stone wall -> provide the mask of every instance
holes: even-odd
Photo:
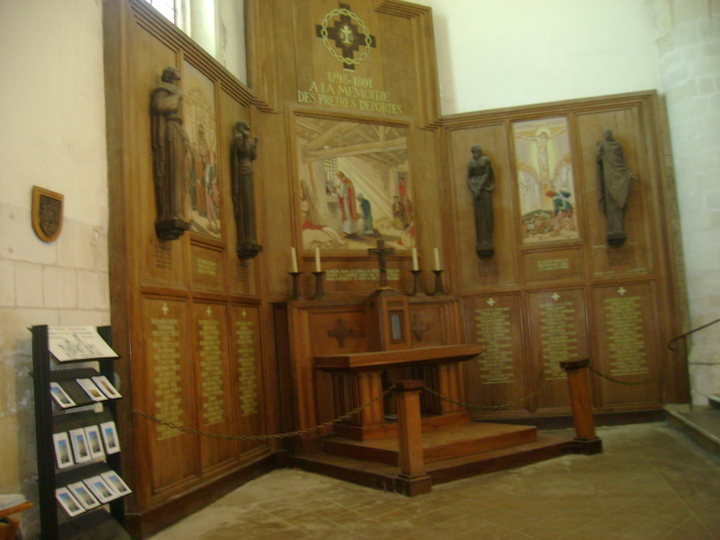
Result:
[[[646,0],[656,29],[661,71],[666,98],[679,202],[683,250],[690,314],[690,327],[696,327],[720,318],[720,3],[716,0]],[[720,394],[720,324],[695,334],[691,341],[690,370],[694,402],[707,405],[707,394]]]

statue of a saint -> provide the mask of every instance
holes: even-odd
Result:
[[[237,251],[239,259],[253,259],[263,248],[257,242],[254,190],[253,167],[252,162],[257,156],[258,139],[251,140],[249,123],[243,120],[236,123],[234,127],[235,133],[231,148],[232,182],[232,196],[237,232]]]
[[[188,139],[182,126],[182,91],[177,84],[180,80],[179,70],[171,66],[163,71],[160,84],[151,93],[151,139],[153,159],[153,175],[155,191],[157,215],[155,225],[157,237],[163,240],[171,240],[179,238],[190,226],[185,213],[185,198],[188,187],[188,174],[187,157]]]
[[[607,225],[607,240],[609,244],[618,246],[622,245],[627,237],[624,227],[624,217],[626,212],[627,202],[631,187],[631,182],[635,178],[625,161],[622,146],[614,139],[611,129],[605,129],[603,133],[605,140],[597,143],[596,148],[597,171],[600,207],[606,217]]]
[[[468,185],[473,195],[474,212],[476,233],[476,251],[479,256],[488,256],[494,254],[494,246],[492,236],[494,228],[494,217],[492,201],[492,192],[495,186],[494,175],[490,159],[482,154],[482,148],[478,145],[474,145],[471,150],[473,156],[468,163],[467,170]]]

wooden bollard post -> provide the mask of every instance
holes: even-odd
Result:
[[[573,414],[574,425],[576,433],[575,442],[580,453],[588,455],[602,453],[602,441],[596,434],[589,387],[587,368],[589,364],[589,359],[560,362],[560,366],[567,374],[569,393]]]
[[[422,440],[422,431],[420,405],[420,393],[424,385],[424,381],[420,380],[395,381],[395,390],[398,422],[399,461],[400,471],[398,480],[404,494],[410,497],[430,492],[432,487],[432,479],[425,473]]]

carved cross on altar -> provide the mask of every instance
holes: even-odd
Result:
[[[388,287],[387,272],[387,267],[386,256],[394,253],[395,252],[394,248],[385,248],[384,240],[381,237],[377,242],[377,248],[372,248],[368,249],[368,256],[377,255],[379,262],[379,271],[380,287]]]
[[[413,323],[411,329],[416,338],[417,342],[422,342],[422,338],[424,333],[430,329],[430,327],[420,316],[416,314],[414,318]]]
[[[336,328],[332,330],[328,331],[328,336],[337,339],[339,348],[343,348],[345,345],[345,338],[349,336],[354,336],[354,331],[350,328],[345,328],[343,319],[338,318],[336,321]]]

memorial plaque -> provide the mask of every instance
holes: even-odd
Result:
[[[224,288],[224,271],[223,254],[220,250],[203,245],[192,244],[191,247],[191,258],[193,287],[198,289],[221,292]]]
[[[619,285],[597,288],[595,292],[596,305],[598,306],[597,333],[604,338],[599,340],[600,354],[600,363],[598,369],[612,377],[624,381],[633,382],[650,378],[657,374],[657,364],[653,359],[659,357],[657,329],[654,318],[652,286],[648,283]],[[632,402],[661,402],[661,384],[655,381],[649,384],[630,386],[619,385],[602,379],[601,383],[604,403],[618,404]]]
[[[466,334],[483,347],[483,352],[478,359],[467,363],[470,402],[488,406],[506,404],[522,397],[524,388],[523,365],[523,337],[520,308],[520,301],[518,295],[483,295],[469,299],[465,305]],[[524,404],[518,404],[514,409],[522,409]]]
[[[197,376],[198,414],[200,430],[212,433],[229,433],[232,429],[231,376],[233,371],[228,359],[226,306],[221,304],[197,303],[194,306],[196,331],[195,336],[196,349],[195,366]],[[215,438],[201,437],[201,461],[204,474],[234,460],[234,442]]]
[[[553,385],[539,396],[540,408],[566,407],[569,402],[565,372],[560,368],[559,363],[563,361],[572,361],[587,358],[589,354],[586,321],[586,304],[583,290],[577,289],[538,292],[529,294],[530,320],[533,350],[533,371],[536,385],[543,385],[548,381],[556,381]]]
[[[525,252],[523,257],[524,267],[524,271],[527,282],[532,283],[555,281],[569,279],[580,279],[582,276],[582,251],[578,248],[547,251],[539,251]]]
[[[236,419],[237,426],[236,431],[239,435],[257,435],[262,433],[263,427],[262,373],[261,352],[259,337],[259,309],[255,306],[232,305],[231,310],[231,349],[234,360],[234,383],[233,406],[238,412]],[[244,452],[265,444],[263,441],[240,441],[241,451]]]
[[[143,304],[143,331],[146,337],[145,394],[145,403],[137,406],[155,417],[180,427],[193,427],[193,375],[187,338],[187,316],[186,305],[182,300],[144,299]],[[197,440],[194,436],[157,423],[148,421],[143,423],[151,448],[152,489],[157,492],[196,473],[194,456],[197,451]]]
[[[168,286],[179,285],[184,278],[184,266],[182,262],[183,254],[183,247],[181,243],[176,241],[164,241],[158,240],[153,227],[151,228],[146,242],[144,246],[145,251],[145,255],[143,267],[143,279],[144,283]]]

